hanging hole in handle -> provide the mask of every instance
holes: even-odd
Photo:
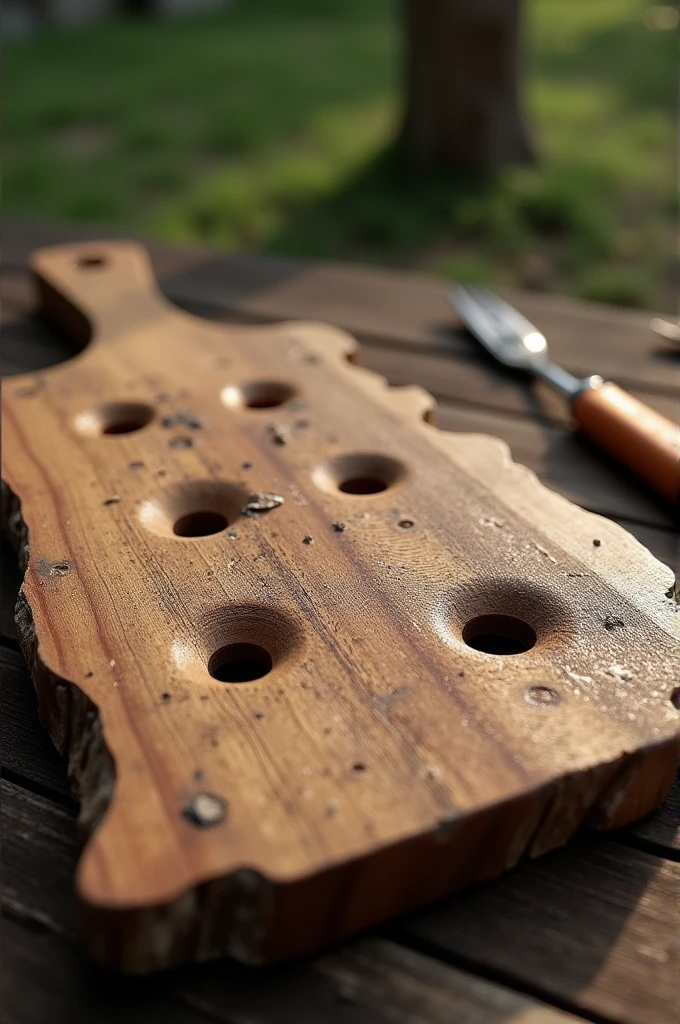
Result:
[[[107,265],[108,260],[105,256],[95,253],[81,255],[76,261],[76,265],[79,269],[86,270],[94,270],[101,269]]]

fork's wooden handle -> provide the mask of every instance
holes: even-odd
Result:
[[[573,412],[580,429],[599,445],[629,467],[656,490],[671,501],[677,501],[680,489],[680,430],[678,426],[611,382],[602,383],[598,381],[580,391],[573,403]]]

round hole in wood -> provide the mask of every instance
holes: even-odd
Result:
[[[99,254],[93,254],[86,254],[79,257],[76,262],[76,265],[81,269],[87,270],[100,269],[105,266],[107,262],[107,258]]]
[[[517,655],[529,650],[536,644],[536,634],[533,628],[523,620],[511,615],[499,614],[478,615],[463,625],[462,637],[467,646],[482,652],[499,656]]]
[[[153,420],[155,412],[153,407],[144,403],[134,402],[115,402],[106,404],[96,409],[82,412],[76,417],[74,422],[75,428],[80,434],[91,437],[104,436],[112,436],[136,432],[146,426]]]
[[[266,410],[278,407],[291,400],[297,393],[296,389],[288,383],[277,381],[250,381],[237,386],[229,386],[224,388],[221,393],[221,398],[224,404],[231,407],[255,410]]]
[[[388,485],[385,481],[374,477],[356,477],[343,481],[338,484],[339,490],[347,494],[365,495],[370,494],[379,493],[387,489]]]
[[[236,642],[223,646],[214,653],[209,660],[208,669],[211,676],[219,681],[227,683],[241,683],[253,681],[265,677],[273,668],[273,658],[264,647],[256,643],[242,642]]]
[[[198,511],[185,514],[176,520],[173,527],[174,535],[181,537],[199,537],[213,535],[226,529],[229,524],[225,516],[221,512],[203,511]]]
[[[403,463],[388,456],[370,453],[352,453],[338,456],[319,466],[313,472],[313,480],[319,488],[328,492],[362,496],[382,493],[395,485],[407,473]]]
[[[672,692],[670,697],[670,701],[674,708],[680,711],[680,687],[676,687]]]
[[[236,521],[248,499],[248,492],[237,485],[221,481],[199,480],[175,485],[144,501],[139,508],[139,520],[145,528],[159,536],[183,540],[190,540],[219,534]]]
[[[559,650],[571,643],[579,628],[579,621],[573,609],[556,588],[539,583],[524,576],[493,574],[485,575],[473,574],[469,578],[437,596],[432,607],[432,625],[442,641],[460,651],[465,649],[485,651],[487,645],[505,648],[505,652],[518,654],[535,648]],[[487,653],[501,653],[498,649]]]
[[[172,645],[172,655],[178,669],[199,683],[209,682],[211,677],[220,681],[248,683],[266,677],[266,686],[277,678],[285,684],[294,682],[295,667],[304,656],[307,648],[307,624],[298,619],[297,608],[293,614],[281,608],[254,604],[217,604],[208,611],[185,632],[176,636]],[[217,596],[221,588],[216,587],[210,592]]]

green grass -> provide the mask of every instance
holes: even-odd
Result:
[[[37,218],[129,226],[131,231],[222,246],[408,266],[472,280],[542,287],[630,305],[667,305],[671,291],[670,271],[674,210],[676,44],[673,32],[651,31],[642,21],[648,0],[532,0],[526,3],[526,101],[540,159],[534,168],[510,168],[488,182],[442,173],[413,178],[405,171],[391,150],[400,112],[398,5],[391,0],[238,0],[231,10],[215,15],[163,21],[124,19],[93,28],[51,33],[4,47],[4,210]]]

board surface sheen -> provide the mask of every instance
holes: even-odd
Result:
[[[620,527],[571,505],[510,460],[505,444],[480,435],[448,434],[433,426],[433,400],[418,387],[393,388],[358,365],[354,339],[330,326],[302,321],[264,327],[224,326],[196,319],[168,304],[157,289],[142,247],[110,241],[40,250],[33,263],[44,311],[88,347],[68,363],[5,383],[3,413],[5,524],[27,567],[16,615],[21,641],[35,680],[43,719],[59,749],[67,754],[85,843],[76,878],[85,944],[95,958],[118,969],[142,971],[225,952],[254,963],[299,954],[563,844],[581,824],[616,828],[653,810],[670,786],[678,753],[679,607],[667,595],[673,574]]]

